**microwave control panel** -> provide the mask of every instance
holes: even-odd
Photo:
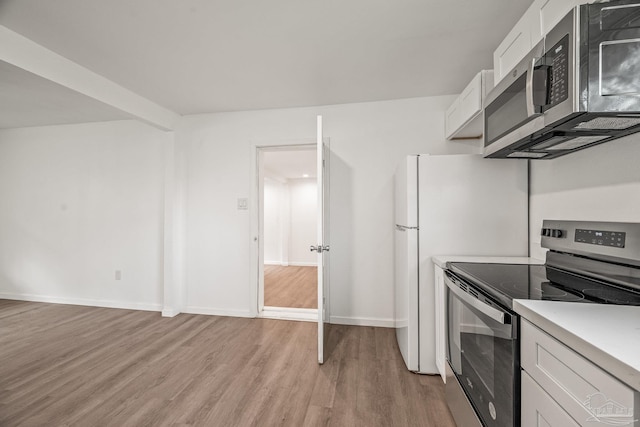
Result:
[[[569,35],[567,35],[555,45],[545,53],[545,64],[550,67],[548,78],[548,102],[545,109],[548,109],[564,101],[568,98],[568,77],[569,73],[568,69],[569,57]]]

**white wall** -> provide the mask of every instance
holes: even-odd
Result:
[[[325,135],[330,138],[331,151],[330,160],[330,225],[331,267],[330,312],[332,322],[391,326],[394,313],[393,278],[393,176],[397,163],[407,154],[429,152],[435,154],[480,152],[480,146],[475,142],[447,142],[444,138],[444,112],[455,96],[436,97],[320,107],[201,115],[184,118],[177,131],[177,141],[184,146],[187,162],[186,203],[186,244],[187,310],[193,312],[241,315],[250,316],[255,303],[251,296],[257,278],[251,277],[250,260],[254,243],[250,225],[255,206],[246,211],[236,210],[236,198],[251,196],[252,147],[262,142],[315,140],[317,114],[324,115]]]
[[[289,265],[313,266],[317,265],[317,257],[316,253],[309,250],[310,245],[317,245],[317,182],[315,178],[288,179],[289,186],[290,202],[290,221],[291,229],[289,241]]]
[[[288,265],[288,256],[282,253],[289,236],[284,234],[285,230],[284,222],[290,222],[284,218],[285,210],[288,210],[288,186],[281,182],[265,177],[264,182],[264,260],[266,264],[281,264]],[[287,206],[283,205],[287,202]]]
[[[551,219],[613,221],[640,222],[640,135],[631,135],[625,138],[607,143],[548,161],[531,161],[530,196],[530,243],[532,256],[543,258],[545,254],[540,247],[540,231],[543,219]]]
[[[309,250],[309,246],[316,243],[317,237],[317,184],[316,179],[286,179],[284,183],[264,177],[264,260],[265,264],[304,266],[317,266],[317,255]]]
[[[182,169],[185,173],[184,206],[186,310],[193,312],[250,316],[256,304],[252,297],[257,278],[251,276],[251,253],[255,243],[251,234],[251,217],[256,209],[237,210],[237,198],[251,198],[253,147],[265,141],[297,142],[315,140],[316,114],[324,115],[325,135],[331,139],[330,172],[331,318],[333,322],[391,326],[393,317],[393,175],[396,165],[405,154],[427,152],[436,154],[478,152],[481,148],[472,142],[445,142],[443,134],[444,112],[455,96],[447,96],[345,105],[190,116],[182,119],[175,137]],[[134,121],[130,121],[0,131],[0,297],[7,297],[158,310],[162,309],[163,201],[163,148],[172,136]],[[122,280],[114,280],[115,269],[122,271]]]
[[[0,298],[10,298],[156,310],[160,310],[162,302],[163,155],[164,144],[171,135],[134,121],[116,122],[6,130],[0,132]],[[115,270],[121,270],[121,280],[115,280]]]

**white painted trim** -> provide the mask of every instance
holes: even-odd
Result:
[[[137,303],[121,301],[88,299],[78,298],[56,297],[52,296],[28,294],[20,294],[4,293],[0,292],[0,299],[4,299],[26,301],[59,304],[79,305],[86,306],[110,308],[149,311],[155,311],[160,312],[163,307],[159,304]]]
[[[303,262],[292,262],[286,263],[278,261],[264,261],[264,265],[268,265],[287,266],[300,266],[317,267],[317,263]]]
[[[250,267],[250,278],[249,307],[253,317],[257,317],[264,307],[264,285],[263,280],[264,274],[263,269],[264,263],[263,258],[264,254],[263,245],[264,234],[262,228],[263,215],[261,203],[263,196],[261,192],[263,176],[262,159],[262,149],[278,150],[308,149],[308,146],[316,144],[310,137],[290,140],[251,140],[251,193],[249,205],[253,211],[251,215],[251,235],[252,245]]]
[[[208,315],[223,316],[234,317],[253,318],[257,316],[249,310],[245,310],[223,309],[207,307],[187,306],[183,312],[183,313],[194,314]]]
[[[162,130],[173,130],[181,116],[159,105],[52,51],[5,27],[0,25],[0,60],[22,69],[84,95],[106,104]]]
[[[162,315],[162,317],[174,317],[179,314],[180,314],[180,311],[171,309],[163,309],[161,313]]]
[[[304,266],[313,267],[317,267],[317,261],[316,263],[306,262],[289,262],[289,265],[292,266]]]
[[[290,253],[291,217],[291,187],[288,179],[280,188],[280,197],[281,203],[279,204],[280,210],[280,236],[281,259],[284,265],[289,265],[290,259]],[[264,200],[260,201],[262,210],[261,215],[264,219]]]
[[[170,132],[171,138],[165,142],[164,151],[164,183],[163,190],[164,194],[163,229],[163,313],[172,313],[165,317],[173,317],[179,313],[183,305],[183,293],[181,277],[182,255],[181,234],[182,228],[180,223],[181,219],[182,200],[180,196],[178,183],[175,132]]]
[[[288,320],[305,321],[312,322],[317,322],[317,309],[300,308],[278,307],[265,306],[262,312],[257,316],[261,318]]]
[[[370,326],[374,327],[395,328],[395,323],[394,319],[361,318],[350,317],[330,316],[330,324],[336,324],[358,326]]]

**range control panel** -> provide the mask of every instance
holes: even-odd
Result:
[[[603,246],[609,246],[613,247],[624,248],[625,246],[626,232],[618,232],[594,230],[582,229],[575,229],[575,242],[591,244]]]

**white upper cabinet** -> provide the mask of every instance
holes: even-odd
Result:
[[[494,82],[496,86],[530,50],[574,7],[580,4],[588,3],[583,0],[535,0],[522,17],[494,52],[493,58],[494,64]],[[595,2],[591,0],[589,3]]]
[[[531,49],[533,45],[532,34],[533,27],[536,27],[537,16],[534,3],[527,11],[505,38],[495,51],[493,55],[494,69],[494,83],[496,86]]]
[[[493,72],[489,70],[483,70],[477,74],[462,92],[456,99],[446,112],[445,117],[445,134],[447,139],[476,138],[481,138],[483,134],[482,112],[483,108],[483,102],[486,95],[493,87]]]
[[[585,2],[582,1],[570,0],[536,0],[533,5],[534,9],[538,12],[537,27],[532,30],[532,39],[534,45],[540,40],[575,6]]]

